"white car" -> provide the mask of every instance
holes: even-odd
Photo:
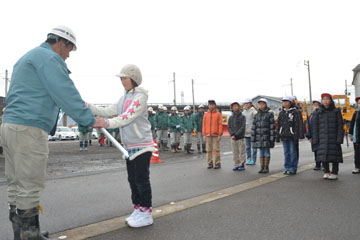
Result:
[[[79,138],[79,136],[78,127],[72,127],[71,130],[75,133],[77,141]]]
[[[97,139],[98,138],[98,134],[96,129],[93,129],[92,133],[91,137],[92,135],[92,139]]]
[[[55,138],[58,140],[75,140],[76,138],[76,134],[71,129],[67,127],[60,126],[56,128]]]

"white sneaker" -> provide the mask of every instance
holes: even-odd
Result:
[[[358,168],[354,168],[356,169],[352,170],[352,173],[355,174],[359,174],[360,173],[360,169]]]
[[[339,177],[335,174],[330,174],[328,178],[328,179],[333,180],[337,180],[338,178]]]
[[[130,227],[137,228],[148,226],[153,224],[153,220],[151,212],[145,211],[143,212],[139,211],[135,218],[131,218],[128,222],[128,224]]]
[[[128,222],[132,219],[136,218],[136,217],[140,211],[139,209],[134,209],[131,215],[124,220],[127,222]]]
[[[325,173],[323,177],[325,179],[329,179],[329,175],[330,177],[329,173]]]

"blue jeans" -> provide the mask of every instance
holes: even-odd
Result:
[[[297,154],[296,145],[295,141],[291,140],[282,140],[283,147],[284,151],[284,155],[285,159],[284,164],[285,169],[292,172],[296,172],[297,171],[298,163],[298,159]]]
[[[246,146],[246,150],[247,160],[254,160],[252,161],[256,162],[257,154],[257,150],[256,148],[252,148],[251,145],[251,137],[245,137]],[[251,150],[253,151],[251,155]]]
[[[260,148],[260,158],[270,158],[270,148]]]

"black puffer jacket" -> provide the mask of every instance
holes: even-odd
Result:
[[[299,119],[297,115],[299,114],[297,110],[294,106],[292,106],[288,109],[284,109],[280,112],[278,120],[277,133],[277,139],[286,140],[292,140],[294,141],[299,139]]]
[[[322,104],[319,110],[314,113],[313,120],[313,137],[312,144],[318,145],[318,149],[317,153],[318,161],[327,162],[338,162],[342,163],[343,161],[341,145],[343,142],[344,137],[343,120],[340,109],[336,108],[333,101],[327,110]]]
[[[237,140],[242,139],[245,137],[246,117],[240,112],[236,113],[234,111],[231,117],[230,115],[230,117],[228,123],[228,129],[230,136],[235,136],[236,141]]]
[[[252,143],[254,148],[272,148],[274,147],[275,135],[275,123],[273,111],[271,111],[269,107],[263,111],[259,110],[257,114],[255,115],[252,127],[251,140]]]

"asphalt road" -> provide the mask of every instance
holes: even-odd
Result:
[[[347,212],[358,213],[356,204],[359,198],[358,184],[357,176],[351,174],[353,157],[347,157],[344,164],[340,166],[340,180],[331,184],[321,179],[321,173],[309,171],[220,200],[155,220],[154,226],[136,231],[126,228],[95,239],[126,239],[131,236],[137,239],[153,239],[161,235],[157,239],[319,239],[326,238],[293,238],[307,228],[301,226],[306,223],[322,233],[324,224],[335,218],[331,234],[336,237],[338,232],[337,227],[343,227],[343,215],[338,218],[326,209],[339,208],[333,201],[341,203],[345,194],[349,200],[343,205]],[[60,174],[55,178],[49,178],[41,200],[46,212],[41,217],[41,227],[53,233],[129,214],[132,209],[124,162],[120,160],[116,149],[93,146],[88,153],[79,153],[76,145],[69,142],[56,142],[50,145],[62,145],[54,156],[49,158],[49,164],[57,163],[57,166],[71,167],[76,161],[73,156],[81,161],[90,162],[94,159],[99,160],[113,159],[115,165],[106,169],[99,169],[71,174]],[[259,166],[250,166],[243,172],[232,172],[232,159],[229,146],[229,139],[224,138],[222,142],[223,149],[222,162],[223,168],[219,170],[206,170],[205,154],[181,154],[162,153],[160,157],[165,163],[151,165],[151,179],[153,190],[153,206],[155,207],[197,196],[257,179],[264,176],[257,173]],[[11,230],[8,218],[6,199],[6,183],[0,186],[0,239],[11,239]],[[283,154],[281,144],[272,150],[271,173],[281,172],[283,163]],[[300,165],[313,162],[313,155],[310,150],[310,145],[305,141],[300,144]],[[314,206],[324,206],[318,210],[322,223],[318,223],[318,218],[307,218],[306,212],[317,216],[317,212],[310,208]],[[338,186],[330,201],[326,202],[328,193],[329,186]],[[285,236],[279,225],[281,221],[289,233],[288,238],[275,238]],[[346,219],[347,225],[356,226],[356,216]],[[92,148],[110,152],[91,154]],[[301,221],[295,224],[285,219],[297,219],[297,214]],[[64,150],[69,143],[74,150]],[[270,238],[257,237],[266,234],[270,234]],[[270,226],[277,223],[276,232]],[[284,221],[278,219],[283,213]],[[353,150],[345,147],[344,152]],[[354,228],[346,227],[354,233]],[[348,238],[331,238],[335,239],[350,239]],[[220,238],[220,233],[225,234]]]

